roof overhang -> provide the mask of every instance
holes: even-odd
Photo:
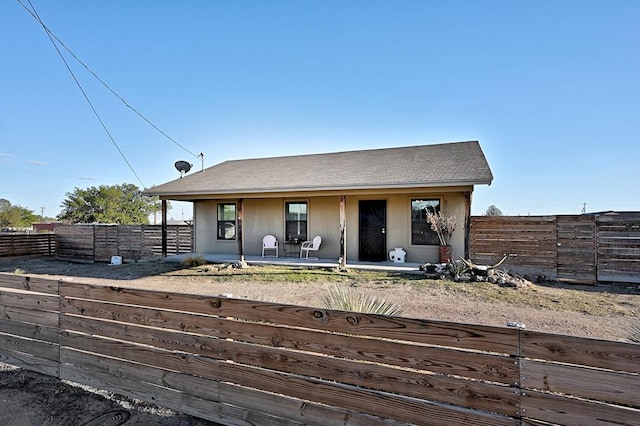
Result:
[[[479,182],[452,182],[445,184],[418,184],[404,185],[341,187],[305,188],[277,188],[235,191],[230,190],[226,191],[206,192],[197,191],[173,192],[162,192],[152,193],[145,191],[146,195],[158,196],[162,199],[173,200],[186,200],[190,201],[212,199],[249,198],[308,197],[350,195],[397,194],[439,193],[462,192],[473,191],[473,187]]]

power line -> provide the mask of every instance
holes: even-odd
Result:
[[[204,169],[204,153],[195,154],[172,138],[131,105],[92,70],[48,28],[40,18],[30,0],[27,0],[32,9],[32,11],[22,3],[21,0],[17,0],[20,5],[43,27],[54,47],[78,86],[107,134],[118,151],[143,187],[144,186],[137,174],[109,132],[93,106],[85,92],[58,48],[58,44],[62,47],[88,72],[127,107],[141,118],[153,128],[173,143],[188,153],[201,160]]]
[[[140,183],[143,188],[146,187],[124,154],[107,128],[84,89],[77,78],[59,49],[50,31],[40,18],[38,14],[30,0],[27,0],[32,9],[32,11],[27,8],[20,0],[17,0],[20,5],[24,8],[40,23],[61,59],[90,107],[105,132],[123,159]]]
[[[61,40],[49,29],[48,29],[36,15],[27,9],[30,14],[43,25],[49,34],[83,67],[110,92],[121,101],[124,105],[135,113],[157,131],[176,145],[195,157],[199,157],[203,154],[198,155],[192,152],[169,136],[134,107],[130,104],[91,69]]]

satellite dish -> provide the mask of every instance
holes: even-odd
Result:
[[[183,160],[175,162],[175,167],[181,174],[181,179],[184,175],[184,174],[189,172],[192,166],[192,164],[191,164],[186,161],[181,161]]]

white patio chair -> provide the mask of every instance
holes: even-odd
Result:
[[[265,251],[271,251],[275,253],[275,255],[270,255],[272,256],[279,257],[278,254],[278,242],[275,236],[271,235],[267,235],[263,238],[262,251],[262,258],[266,257],[265,256]]]
[[[301,245],[300,258],[311,259],[319,259],[316,257],[309,257],[309,251],[318,251],[320,247],[321,243],[321,236],[315,236],[312,240],[303,242]]]

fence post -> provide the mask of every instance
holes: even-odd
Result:
[[[559,243],[558,239],[559,235],[559,225],[558,216],[556,215],[554,216],[555,228],[555,242],[556,240],[555,249],[555,277],[559,277],[559,269],[560,271],[559,264]]]
[[[598,268],[599,258],[599,236],[598,238],[599,232],[600,223],[599,216],[601,216],[597,214],[593,216],[594,224],[594,236],[593,234],[594,242],[594,270],[596,283],[600,282],[599,281],[599,272]]]
[[[464,194],[465,200],[465,212],[464,235],[464,255],[465,259],[470,259],[470,238],[471,216],[471,192],[467,190]]]
[[[162,257],[165,258],[167,257],[167,201],[162,199],[161,203],[162,217],[162,223],[161,227],[162,231]]]

